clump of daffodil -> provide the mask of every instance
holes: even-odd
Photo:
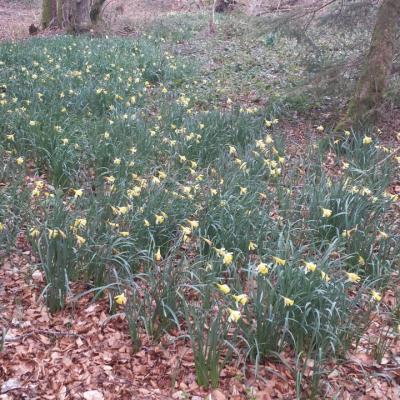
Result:
[[[236,310],[235,310],[228,308],[229,313],[228,322],[238,322],[241,317],[241,315],[240,311]]]
[[[125,305],[127,303],[127,299],[124,292],[114,297],[115,302],[120,305]]]
[[[286,262],[286,260],[275,256],[272,256],[272,258],[275,264],[279,266],[285,266]]]
[[[227,284],[217,284],[218,289],[224,294],[225,294],[225,295],[230,293],[230,289],[231,290]]]
[[[321,207],[322,216],[325,218],[328,218],[332,216],[332,210],[325,208]]]

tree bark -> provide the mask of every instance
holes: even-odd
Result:
[[[63,12],[65,20],[64,22],[66,26],[67,31],[73,33],[85,32],[89,30],[89,0],[63,0]]]
[[[43,0],[42,5],[42,11],[41,22],[42,26],[44,29],[57,27],[58,25],[57,10],[57,0]]]
[[[216,0],[215,5],[215,12],[217,12],[221,13],[227,10],[234,2],[234,0]]]
[[[90,19],[93,25],[95,25],[98,23],[102,6],[105,2],[105,0],[94,0],[90,10]]]
[[[377,18],[371,40],[370,49],[365,61],[365,63],[348,108],[346,122],[341,122],[344,124],[355,126],[368,122],[374,122],[378,115],[378,110],[383,100],[383,97],[392,68],[394,55],[394,45],[400,17],[400,0],[383,0],[378,13]]]

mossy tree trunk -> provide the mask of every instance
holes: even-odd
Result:
[[[347,112],[346,121],[342,121],[341,125],[356,126],[366,122],[370,123],[374,121],[378,115],[378,110],[383,100],[383,96],[391,73],[394,55],[394,44],[398,27],[400,20],[400,0],[383,0],[380,7],[371,40],[370,49],[356,87]]]
[[[58,26],[57,5],[57,0],[43,0],[42,3],[42,9],[41,24],[44,29],[49,28],[53,28]]]

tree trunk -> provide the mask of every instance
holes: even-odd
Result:
[[[216,0],[215,3],[215,12],[221,12],[219,13],[226,11],[229,7],[231,5],[234,3],[234,0]]]
[[[98,23],[102,6],[105,2],[105,0],[94,0],[90,10],[90,19],[93,25],[95,25]]]
[[[58,25],[57,10],[57,0],[43,0],[42,5],[42,11],[41,22],[42,26],[44,29],[57,27]]]
[[[63,12],[67,31],[72,33],[76,33],[88,31],[90,27],[89,22],[89,0],[63,0]]]
[[[394,55],[394,44],[400,16],[400,0],[383,0],[378,13],[376,22],[372,36],[369,53],[367,57],[352,98],[349,105],[346,121],[348,125],[357,125],[367,122],[374,122],[378,115],[378,109],[382,102],[387,83],[391,73]]]

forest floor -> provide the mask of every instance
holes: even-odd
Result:
[[[296,364],[291,352],[280,354],[280,362],[273,360],[262,363],[255,380],[255,365],[248,364],[245,371],[240,366],[228,366],[223,369],[219,389],[205,390],[196,383],[194,357],[191,346],[170,335],[156,346],[143,334],[141,351],[133,352],[127,321],[123,313],[110,314],[110,302],[106,297],[93,302],[91,296],[68,298],[66,308],[54,314],[48,313],[42,294],[45,287],[44,275],[37,270],[32,274],[39,261],[29,242],[26,231],[21,229],[11,253],[0,251],[0,329],[3,325],[3,348],[0,354],[0,400],[23,399],[93,400],[114,399],[151,399],[268,400],[276,399],[291,400],[296,398]],[[243,107],[268,106],[274,88],[282,93],[288,89],[281,81],[295,81],[302,72],[290,68],[290,48],[286,53],[262,55],[259,45],[247,46],[248,37],[232,40],[237,30],[248,28],[231,26],[228,21],[218,37],[214,37],[205,25],[199,25],[194,42],[178,41],[171,46],[171,51],[186,60],[193,60],[193,56],[201,60],[203,77],[210,79],[205,87],[198,85],[192,91],[210,107],[228,108],[227,98],[240,103]],[[325,367],[324,398],[349,400],[400,399],[400,340],[394,340],[381,346],[382,357],[378,363],[371,351],[371,343],[379,338],[382,330],[392,327],[385,313],[372,316],[370,325],[357,346],[352,349],[341,362],[331,362]],[[282,111],[282,129],[288,141],[287,157],[299,157],[303,148],[315,139],[315,127],[320,124],[327,126],[337,118],[323,100],[307,102],[301,94],[296,100],[298,108]],[[120,24],[116,31],[125,35],[137,35],[143,24],[150,24],[153,19],[185,11],[189,8],[181,1],[139,1],[132,5],[122,1],[114,1],[107,14],[108,22]],[[37,3],[0,1],[0,41],[28,39],[28,25],[39,23],[40,11]],[[398,116],[398,105],[390,103],[380,125],[383,144],[395,149],[399,147],[400,120]],[[398,295],[393,288],[388,288],[381,302],[389,309],[397,308]],[[305,369],[302,390],[307,391],[312,383],[312,364]],[[70,291],[76,296],[88,288],[82,283],[73,283]],[[400,194],[400,179],[397,175],[391,183],[392,194]],[[259,76],[267,59],[275,74]],[[223,89],[216,94],[209,88],[219,84]],[[396,206],[393,223],[398,223],[399,210]],[[393,272],[393,281],[398,280],[398,272]],[[288,62],[281,62],[280,58],[288,56]],[[212,56],[208,55],[209,47],[213,49]],[[53,31],[39,34],[52,35]]]

